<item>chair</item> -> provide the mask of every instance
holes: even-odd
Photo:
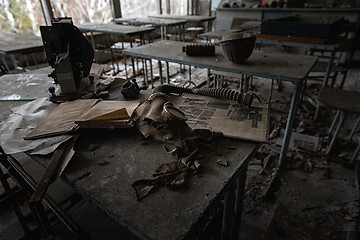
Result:
[[[318,101],[325,106],[338,110],[329,131],[329,135],[331,135],[336,123],[337,119],[340,117],[338,124],[332,137],[328,148],[326,152],[326,155],[330,154],[334,145],[335,141],[339,134],[340,130],[344,124],[349,113],[350,114],[356,114],[357,120],[353,127],[351,132],[348,137],[348,141],[352,139],[358,128],[360,123],[360,92],[349,91],[336,88],[327,87],[323,87],[320,91]],[[360,142],[357,138],[358,145],[350,161],[351,163],[355,161],[358,155],[360,148]]]
[[[337,55],[332,64],[329,79],[331,79],[330,86],[334,88],[338,74],[342,74],[341,82],[339,88],[343,87],[350,65],[353,56],[356,48],[356,44],[357,40],[355,39],[345,39],[337,51]],[[329,59],[329,51],[321,51],[312,49],[308,51],[313,55],[319,56],[319,61],[316,63],[308,77],[309,80],[316,80],[323,81],[324,79]]]

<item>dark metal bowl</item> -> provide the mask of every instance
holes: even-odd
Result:
[[[220,45],[223,53],[225,57],[227,57],[229,61],[236,63],[241,63],[248,59],[252,53],[254,49],[256,38],[256,36],[252,34],[248,33],[233,33],[223,37],[225,38],[221,41],[220,40]]]

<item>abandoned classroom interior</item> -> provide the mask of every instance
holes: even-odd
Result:
[[[0,6],[0,239],[144,239],[317,240],[360,240],[360,205],[359,201],[360,179],[360,0],[307,0],[146,0],[85,0],[81,1],[59,0],[3,0]]]

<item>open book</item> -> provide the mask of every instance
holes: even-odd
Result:
[[[84,100],[78,100],[61,103],[27,135],[24,139],[36,139],[44,137],[54,136],[72,132],[80,127],[87,128],[127,128],[132,127],[130,120],[132,114],[135,108],[140,104],[140,100],[126,101],[116,101],[93,99],[86,99]]]

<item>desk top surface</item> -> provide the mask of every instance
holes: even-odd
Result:
[[[216,142],[204,148],[200,146],[199,154],[203,157],[199,160],[203,167],[200,175],[189,176],[186,180],[186,184],[182,189],[172,190],[164,186],[157,189],[141,201],[137,200],[132,184],[136,180],[151,178],[157,168],[163,163],[168,163],[176,161],[164,148],[160,143],[150,139],[146,139],[134,128],[132,129],[83,129],[75,146],[75,154],[62,175],[63,180],[75,189],[87,199],[142,239],[182,239],[186,236],[195,234],[206,223],[206,219],[222,197],[230,183],[239,175],[240,167],[249,160],[259,147],[260,143],[239,140],[222,137]],[[45,165],[49,160],[49,156],[33,156],[34,159]],[[216,163],[220,159],[225,159],[229,162],[229,166],[223,166]],[[141,92],[141,99],[149,95],[146,90],[145,93]],[[107,165],[98,164],[99,161],[108,161]],[[92,146],[98,146],[98,148],[90,150]]]
[[[216,17],[207,16],[203,16],[187,15],[152,15],[148,17],[156,18],[173,19],[178,19],[190,21],[197,22],[208,21],[212,21],[216,19]]]
[[[205,218],[216,205],[216,201],[221,198],[230,181],[234,180],[239,173],[239,169],[258,149],[259,143],[226,138],[221,138],[217,144],[210,145],[201,151],[203,158],[199,159],[203,166],[202,176],[194,175],[188,177],[186,185],[178,190],[171,190],[165,187],[161,187],[141,201],[137,200],[131,184],[137,180],[151,177],[157,167],[164,163],[169,163],[176,160],[166,151],[161,144],[150,139],[146,139],[135,129],[83,129],[75,147],[75,154],[62,175],[63,179],[78,192],[117,221],[124,225],[139,237],[153,239],[180,239],[189,234],[193,234],[199,229],[199,225],[204,225]],[[50,156],[37,156],[32,157],[42,164],[47,165]],[[226,167],[215,163],[220,159],[227,159],[230,165]],[[104,160],[108,162],[107,166],[96,163]],[[141,99],[148,93],[141,92]],[[90,146],[98,146],[93,151]]]
[[[15,33],[5,32],[7,33],[0,33],[0,53],[6,54],[21,53],[33,52],[38,51],[42,51],[43,49],[43,43],[40,37],[31,35],[27,35]]]
[[[237,64],[229,62],[223,55],[220,48],[216,46],[215,56],[207,57],[200,57],[188,56],[181,50],[187,43],[172,41],[161,41],[126,50],[123,53],[127,55],[178,63],[216,70],[250,75],[274,79],[289,81],[303,81],[307,76],[313,66],[317,62],[317,57],[293,54],[285,53],[277,53],[258,51],[254,51],[250,57],[242,64]]]
[[[168,19],[154,18],[150,18],[146,17],[144,18],[116,18],[112,20],[115,23],[127,23],[131,24],[138,25],[150,24],[156,26],[173,26],[185,24],[187,21],[188,20],[174,19]]]
[[[155,29],[151,27],[127,26],[128,25],[111,24],[91,23],[83,23],[85,24],[80,24],[76,25],[79,29],[81,31],[97,32],[114,34],[123,35],[135,35],[153,31]]]
[[[233,33],[241,32],[250,30],[258,27],[249,25],[247,26],[242,26],[235,28],[237,29],[222,30],[207,32],[200,34],[197,35],[198,38],[209,39],[215,39],[220,40],[225,36],[228,34]]]
[[[326,39],[316,39],[304,38],[288,37],[284,36],[268,35],[262,35],[262,34],[257,36],[257,42],[260,43],[279,45],[287,46],[300,47],[315,49],[322,50],[327,50],[331,51],[335,50],[342,45],[340,40],[333,43],[328,43],[327,44]]]
[[[186,186],[177,190],[171,190],[165,187],[161,187],[141,201],[137,200],[131,184],[137,180],[151,177],[157,167],[164,163],[169,163],[175,161],[165,150],[161,144],[152,140],[147,140],[136,131],[132,129],[122,129],[100,131],[96,130],[88,131],[80,136],[79,143],[75,150],[75,155],[63,173],[63,178],[86,198],[112,217],[117,221],[124,225],[140,238],[159,239],[181,239],[188,235],[194,234],[204,222],[203,216],[208,216],[210,209],[214,208],[216,202],[223,194],[228,183],[238,175],[240,166],[254,154],[258,148],[257,143],[228,139],[223,138],[216,148],[207,150],[206,157],[200,160],[203,165],[202,176],[193,175],[188,177]],[[227,168],[216,163],[220,158],[228,160],[230,164]],[[97,161],[106,160],[109,164],[104,166],[98,165]],[[95,150],[89,151],[90,144],[100,146]]]

